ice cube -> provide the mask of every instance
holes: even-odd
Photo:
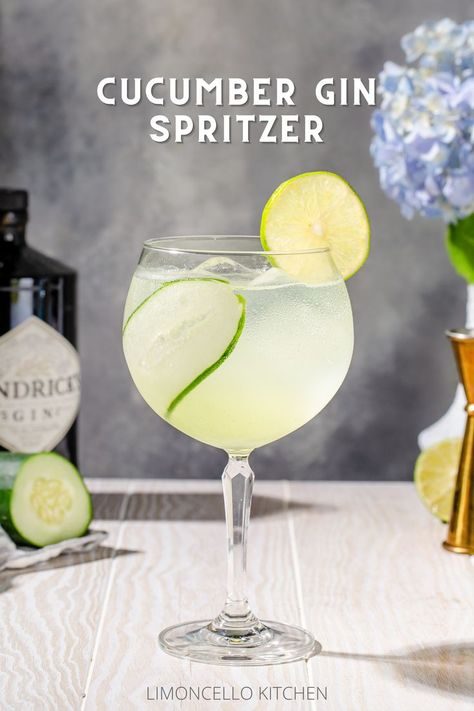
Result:
[[[281,269],[276,267],[271,267],[258,275],[249,285],[253,288],[263,288],[273,286],[281,286],[294,283],[294,279]]]
[[[216,256],[208,258],[192,271],[199,274],[199,275],[221,277],[235,277],[250,278],[255,274],[255,270],[247,267],[229,257],[221,256]]]

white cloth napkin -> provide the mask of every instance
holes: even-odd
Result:
[[[48,545],[39,549],[17,546],[0,526],[0,570],[5,569],[18,569],[32,566],[58,556],[64,553],[79,552],[90,551],[102,543],[107,537],[107,532],[98,530],[92,530],[82,537],[69,539],[59,543]]]

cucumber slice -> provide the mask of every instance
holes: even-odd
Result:
[[[234,349],[243,330],[245,319],[245,298],[234,293],[226,281],[212,278],[190,278],[165,282],[144,301],[131,315],[126,323],[123,334],[124,353],[132,377],[139,391],[150,406],[162,416],[169,417],[182,399],[222,364]]]
[[[41,547],[82,535],[87,531],[93,515],[91,498],[77,469],[65,458],[53,452],[32,454],[19,454],[0,452],[0,524],[16,543]]]

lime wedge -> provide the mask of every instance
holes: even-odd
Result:
[[[210,278],[190,278],[165,282],[136,308],[126,322],[123,333],[124,354],[133,379],[142,396],[154,410],[163,416],[169,417],[180,401],[223,363],[235,347],[243,330],[245,319],[245,299],[235,294],[225,280]]]
[[[423,451],[419,456],[416,462],[414,474],[414,481],[417,492],[426,507],[443,522],[449,521],[451,514],[454,492],[462,444],[462,438],[454,438],[444,440]]]
[[[307,250],[319,247],[329,247],[335,264],[344,279],[348,279],[363,265],[369,253],[370,235],[369,219],[364,204],[349,184],[340,176],[330,172],[321,171],[298,175],[281,184],[270,197],[262,213],[261,228],[261,238],[263,249],[271,251],[286,251]],[[297,278],[309,278],[317,263],[316,259],[309,259],[309,255],[303,255],[271,257],[273,263]]]

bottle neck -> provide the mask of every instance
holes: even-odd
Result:
[[[0,252],[6,252],[20,248],[26,244],[26,231],[27,215],[26,211],[10,212],[0,212]]]

